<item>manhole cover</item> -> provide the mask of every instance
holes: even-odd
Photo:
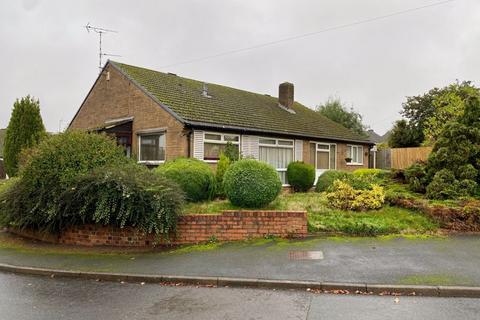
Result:
[[[290,251],[288,255],[290,260],[320,260],[324,258],[323,253],[322,251]]]

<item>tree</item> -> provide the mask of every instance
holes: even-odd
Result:
[[[338,123],[351,130],[363,136],[367,136],[366,131],[365,133],[366,127],[362,122],[362,115],[357,112],[352,108],[348,109],[344,105],[340,99],[336,98],[329,98],[324,104],[317,106],[316,111],[333,121]]]
[[[38,99],[32,98],[34,97],[27,96],[15,101],[9,123],[6,131],[4,149],[4,159],[6,171],[9,176],[16,176],[18,169],[19,155],[23,149],[29,148],[39,143],[40,141],[46,134],[45,128],[40,113],[40,107]]]
[[[449,85],[443,88],[434,88],[422,95],[407,97],[407,101],[402,104],[402,109],[401,114],[408,120],[411,127],[420,129],[424,134],[424,138],[427,139],[427,144],[433,144],[440,134],[444,126],[450,121],[455,121],[463,112],[465,108],[465,101],[472,95],[478,94],[479,90],[469,81],[457,82]]]
[[[423,133],[421,129],[412,125],[412,124],[403,119],[398,121],[397,121],[392,129],[390,134],[388,143],[391,148],[395,148],[416,147],[420,146],[424,139]]]

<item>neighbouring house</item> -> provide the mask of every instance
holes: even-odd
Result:
[[[283,183],[287,185],[286,170],[289,163],[296,160],[312,163],[317,171],[317,176],[329,169],[351,170],[368,167],[369,150],[373,143],[369,140],[330,120],[294,100],[294,85],[287,82],[280,84],[278,98],[265,94],[260,94],[181,77],[171,73],[164,73],[139,67],[108,61],[71,122],[68,129],[84,129],[101,131],[116,136],[118,143],[124,146],[127,154],[134,157],[141,163],[151,166],[179,157],[193,157],[215,165],[225,145],[229,142],[236,146],[244,157],[250,157],[269,163],[275,167]]]
[[[387,149],[388,142],[391,132],[389,129],[384,135],[380,135],[370,128],[367,132],[369,138],[375,145],[371,150],[369,160],[369,165],[371,168],[388,169],[391,167],[390,161],[390,152],[388,148]]]
[[[6,129],[0,129],[0,179],[4,179],[6,178],[6,174],[4,165],[3,154],[3,148],[5,136]]]

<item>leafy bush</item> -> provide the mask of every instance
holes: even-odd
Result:
[[[287,176],[288,182],[296,192],[305,192],[309,190],[313,186],[315,179],[315,169],[313,165],[307,164],[303,162],[291,162],[287,168]]]
[[[436,173],[432,181],[426,189],[426,194],[427,198],[443,200],[444,199],[454,199],[459,197],[463,197],[471,195],[475,193],[478,185],[475,180],[465,179],[461,180],[457,180],[453,172],[447,169],[442,169]]]
[[[226,156],[222,153],[217,164],[216,172],[215,176],[216,180],[216,186],[217,196],[222,197],[226,196],[225,195],[225,194],[223,186],[223,181],[224,175],[231,163],[231,160]]]
[[[316,192],[323,192],[328,190],[333,184],[335,180],[344,180],[348,179],[351,175],[351,173],[344,171],[333,170],[329,170],[325,172],[318,178],[317,183],[315,189]]]
[[[116,226],[120,227],[129,226],[137,227],[147,233],[167,234],[175,229],[178,214],[180,213],[183,202],[183,193],[178,185],[160,175],[153,174],[145,167],[133,163],[122,166],[99,168],[89,174],[79,177],[75,183],[62,196],[60,200],[61,223],[60,228],[70,225],[91,223]]]
[[[240,159],[240,155],[238,145],[233,145],[229,140],[226,145],[225,147],[224,154],[230,161],[230,162],[234,162],[239,160]]]
[[[187,200],[193,202],[201,201],[213,198],[215,194],[215,177],[212,170],[208,164],[200,160],[189,158],[179,158],[172,161],[168,161],[164,164],[155,169],[156,173],[163,175],[177,183],[185,193]]]
[[[270,203],[277,197],[281,190],[282,184],[276,170],[268,164],[251,159],[244,159],[236,162],[228,168],[224,176],[224,189],[227,196],[231,203],[237,206],[249,208],[257,208],[262,207]]]
[[[117,146],[115,141],[104,135],[74,131],[68,132],[52,136],[43,141],[30,152],[31,155],[20,172],[20,179],[2,195],[2,201],[0,201],[0,213],[18,227],[28,227],[34,229],[47,229],[58,232],[58,227],[61,223],[59,208],[59,201],[61,194],[71,186],[78,176],[85,174],[96,168],[106,165],[118,165],[129,161],[124,155],[122,147]]]
[[[405,170],[405,177],[406,181],[409,185],[410,190],[420,193],[425,193],[427,184],[428,184],[426,168],[426,164],[422,162],[417,162]]]
[[[385,193],[383,188],[377,185],[372,185],[370,190],[357,190],[355,189],[345,181],[335,180],[330,192],[327,193],[327,198],[331,207],[337,209],[346,210],[361,211],[381,208],[385,200]]]
[[[377,180],[383,180],[387,178],[391,175],[390,171],[386,170],[369,168],[361,168],[363,169],[358,169],[354,171],[353,172],[354,175],[362,177],[372,177]]]

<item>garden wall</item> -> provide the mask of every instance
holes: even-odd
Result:
[[[71,227],[57,237],[44,237],[32,232],[25,231],[19,232],[12,229],[12,232],[28,237],[46,241],[72,245],[95,246],[116,246],[139,247],[166,244],[190,244],[206,242],[211,240],[228,241],[243,240],[262,237],[269,235],[283,237],[301,238],[307,236],[307,212],[281,211],[224,211],[221,215],[186,215],[179,217],[176,235],[171,236],[170,241],[156,239],[155,234],[146,234],[134,228],[128,227],[122,228],[94,225],[88,225]]]

